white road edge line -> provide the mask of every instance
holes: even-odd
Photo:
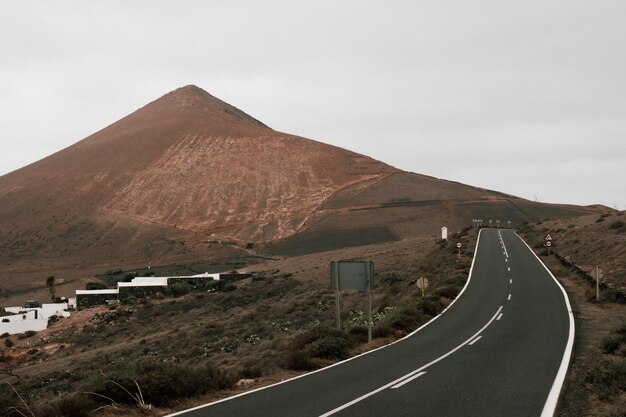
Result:
[[[320,369],[284,380],[276,383],[261,387],[225,398],[205,404],[166,415],[161,417],[173,417],[208,407],[213,405],[231,400],[280,385],[320,372],[322,372],[330,368],[341,365],[365,355],[375,352],[400,342],[414,335],[432,323],[444,314],[461,296],[465,291],[471,280],[479,245],[481,233],[485,229],[481,229],[478,234],[475,248],[474,255],[466,283],[455,299],[438,315],[434,317],[429,321],[404,337],[386,345],[380,347],[363,353]]]
[[[555,413],[559,397],[567,372],[571,358],[573,348],[575,333],[575,323],[572,308],[567,293],[563,287],[547,267],[524,240],[516,233],[517,237],[521,240],[549,274],[560,289],[563,295],[569,318],[569,337],[565,348],[560,366],[545,404],[540,417],[552,417]]]
[[[389,383],[378,388],[355,399],[319,416],[320,417],[328,417],[376,394],[403,381],[408,378],[426,369],[451,355],[473,340],[489,326],[496,318],[503,308],[503,306],[500,306],[494,315],[484,326],[468,339],[453,349],[423,366]]]
[[[511,294],[509,294],[507,300],[511,300]]]
[[[423,371],[422,371],[403,381],[391,387],[391,389],[395,389],[399,388],[404,385],[416,379],[425,374],[427,373]]]

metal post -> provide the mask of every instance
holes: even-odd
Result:
[[[372,314],[371,316],[372,302],[371,296],[372,278],[371,263],[367,261],[366,265],[367,277],[367,307],[368,339],[368,343],[372,341]]]
[[[341,330],[340,305],[340,300],[339,277],[339,266],[338,262],[332,262],[333,274],[335,291],[336,305],[336,325],[338,330]]]
[[[336,291],[336,325],[338,330],[341,330],[340,308],[340,293],[338,288]]]

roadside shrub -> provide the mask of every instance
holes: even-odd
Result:
[[[14,343],[10,338],[6,338],[4,341],[5,346],[8,348],[12,347],[13,345],[14,347]]]
[[[93,290],[108,289],[108,287],[107,285],[100,282],[87,282],[85,286],[86,290]]]
[[[288,352],[285,361],[285,368],[294,370],[299,371],[309,371],[319,368],[318,364],[312,360],[311,355],[303,349],[292,351]]]
[[[424,313],[431,316],[435,316],[439,314],[443,309],[443,307],[439,301],[435,301],[429,298],[425,298],[418,301],[418,308]]]
[[[25,332],[17,335],[17,338],[20,339],[24,339],[29,338],[35,335],[38,332],[31,330],[29,330]]]
[[[460,288],[454,285],[446,285],[436,289],[433,294],[440,297],[445,297],[449,299],[454,299],[458,294],[460,292]]]
[[[227,292],[231,292],[237,289],[237,287],[235,284],[231,283],[228,283],[223,286],[222,291]]]
[[[391,326],[387,325],[378,325],[373,328],[372,333],[372,337],[375,338],[384,338],[394,334],[394,330]]]
[[[175,282],[167,286],[167,291],[170,292],[173,297],[180,297],[184,295],[189,294],[193,289],[191,285],[185,282]]]
[[[622,344],[626,344],[626,323],[619,328],[611,332],[608,336],[603,339],[602,344],[602,348],[603,352],[609,354],[613,354],[617,352],[620,348]],[[626,353],[626,348],[625,350],[621,353]]]
[[[619,229],[624,227],[625,223],[621,220],[616,220],[618,221],[613,222],[609,225],[609,229]]]
[[[154,360],[143,359],[134,363],[130,366],[122,364],[104,376],[99,377],[94,392],[108,397],[122,404],[133,404],[134,400],[125,390],[134,393],[138,392],[135,380],[140,387],[145,403],[156,406],[170,406],[178,399],[191,397],[232,386],[233,381],[227,377],[225,373],[209,366],[199,367],[192,367],[169,362],[162,362]]]
[[[589,371],[586,381],[591,384],[601,400],[608,401],[612,401],[619,393],[626,390],[626,360],[620,359],[618,360],[605,360]]]
[[[315,326],[296,336],[292,342],[291,351],[306,350],[311,357],[327,359],[343,359],[348,357],[350,345],[347,334],[341,331],[324,326]]]
[[[406,280],[406,275],[395,272],[384,273],[380,278],[380,282],[384,284],[389,286],[393,286],[397,285],[401,283]]]
[[[394,309],[387,315],[381,324],[382,326],[387,325],[394,329],[407,332],[412,330],[425,319],[421,311],[415,306],[408,306]]]
[[[344,335],[341,336],[321,338],[311,343],[308,349],[309,352],[312,357],[327,359],[344,359],[349,357],[349,351],[350,343]]]
[[[366,343],[367,341],[367,337],[368,331],[366,326],[353,326],[355,327],[350,327],[348,330],[348,334],[350,338],[355,344]]]
[[[94,415],[93,410],[104,405],[97,397],[83,393],[70,393],[72,394],[65,395],[53,401],[38,405],[35,410],[35,415],[39,416],[54,417],[89,417]]]

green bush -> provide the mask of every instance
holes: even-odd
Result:
[[[380,278],[381,283],[382,283],[389,286],[393,286],[397,285],[401,283],[406,280],[406,275],[395,272],[390,272],[382,275]]]
[[[446,285],[436,289],[433,294],[440,297],[445,297],[449,299],[453,299],[457,296],[460,291],[460,288],[455,285]]]
[[[612,401],[621,392],[626,391],[626,360],[620,359],[618,360],[605,360],[589,371],[586,381],[592,384],[594,390],[598,394],[599,398],[605,401]]]
[[[190,293],[193,289],[193,287],[189,284],[185,282],[175,282],[169,285],[168,284],[167,291],[174,297],[180,297]]]
[[[63,396],[52,401],[48,401],[35,407],[35,416],[58,417],[89,417],[95,414],[91,411],[108,404],[102,403],[102,400],[96,396],[85,393],[72,393]]]
[[[132,364],[121,364],[104,376],[100,377],[93,392],[110,398],[121,404],[133,404],[134,400],[127,392],[134,394],[138,392],[135,382],[139,385],[145,402],[155,406],[171,406],[177,399],[192,397],[232,386],[233,381],[228,379],[224,373],[209,366],[194,367],[168,362],[161,362],[156,360],[142,359]]]
[[[292,351],[306,350],[311,357],[330,359],[343,359],[349,356],[350,343],[347,334],[341,331],[324,326],[315,326],[296,336],[292,342],[291,347]]]
[[[416,328],[417,325],[421,323],[424,319],[422,312],[414,306],[410,306],[406,307],[402,307],[394,309],[386,316],[381,325],[387,325],[394,329],[408,332]]]
[[[85,286],[86,290],[93,290],[108,289],[108,287],[107,285],[100,282],[88,282]]]
[[[611,332],[608,336],[603,339],[602,344],[602,349],[604,353],[611,354],[616,353],[620,348],[622,344],[626,345],[626,324],[623,324],[621,327]],[[624,353],[626,353],[626,349],[624,349]]]
[[[310,371],[318,368],[319,367],[317,363],[313,361],[309,353],[303,349],[292,351],[287,353],[284,366],[288,369],[299,371]]]
[[[439,314],[443,309],[441,302],[426,298],[418,301],[417,305],[420,310],[424,313],[431,316],[435,316]]]

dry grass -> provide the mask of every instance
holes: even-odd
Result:
[[[132,374],[125,371],[140,366],[168,366],[168,375],[186,374],[191,367],[213,369],[221,382],[209,392],[198,392],[194,399],[171,395],[168,401],[157,403],[149,396],[157,388],[145,387],[145,402],[155,405],[149,413],[156,415],[276,381],[295,374],[291,368],[312,369],[396,339],[441,310],[462,286],[469,270],[473,252],[466,250],[458,261],[453,245],[428,239],[418,239],[341,250],[287,259],[249,267],[254,277],[236,283],[233,291],[191,294],[177,299],[150,300],[143,304],[121,307],[116,310],[101,308],[81,312],[28,340],[16,340],[16,345],[3,351],[3,355],[32,389],[36,403],[47,404],[53,397],[70,403],[85,402],[84,408],[108,405],[99,398],[78,398],[76,392],[95,392],[113,398],[116,402],[98,412],[102,415],[133,415],[132,399],[113,395],[102,387],[102,375],[121,384],[126,380],[130,393],[134,388]],[[329,261],[343,259],[374,260],[377,282],[374,292],[373,313],[380,316],[374,330],[375,340],[368,346],[360,322],[354,319],[347,334],[340,336],[329,330],[334,326],[334,294],[329,288]],[[342,295],[342,319],[344,328],[366,307],[366,298],[363,293],[345,291]],[[423,299],[415,283],[419,275],[428,277],[434,290]],[[474,246],[475,234],[464,235],[466,249]],[[250,385],[236,386],[236,382],[243,379],[253,380]],[[297,355],[309,364],[299,368]],[[49,409],[43,414],[53,417],[56,411]],[[54,345],[63,348],[46,349]]]

